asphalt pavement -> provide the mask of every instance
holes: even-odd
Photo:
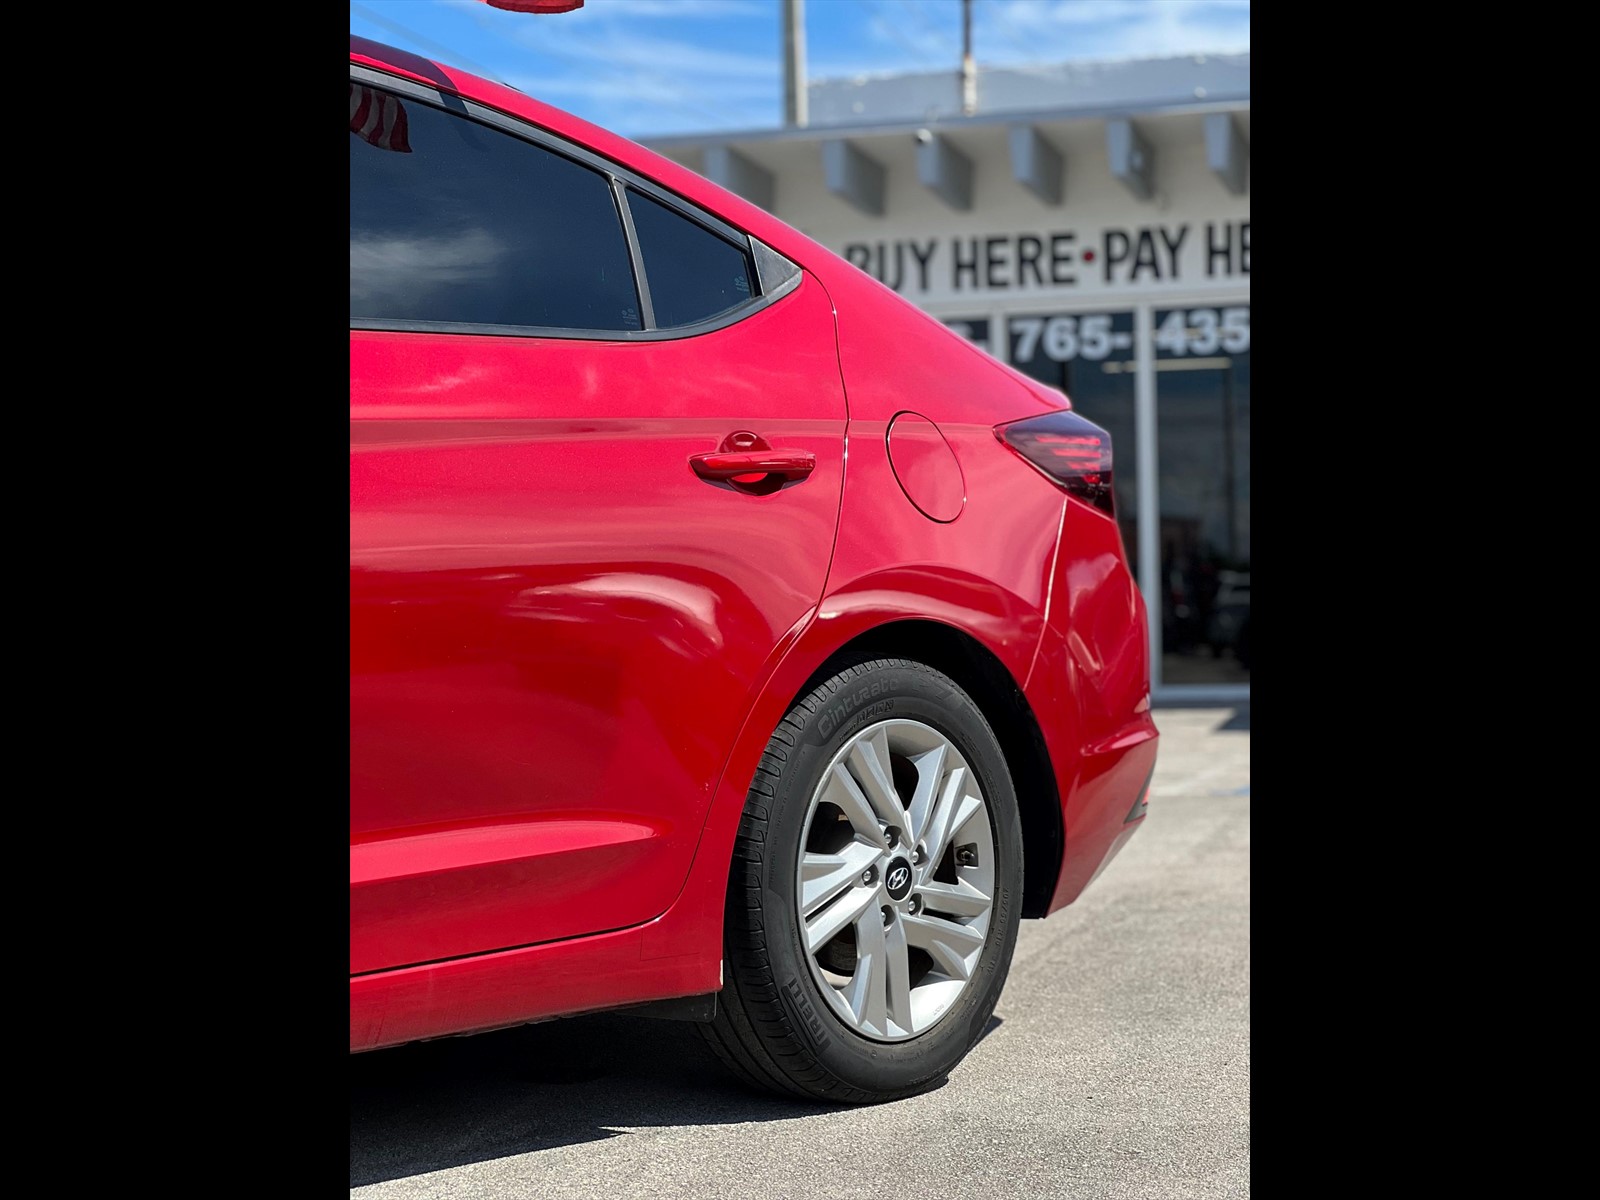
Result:
[[[1146,825],[1078,902],[1044,921],[1024,921],[1010,976],[986,1035],[941,1088],[912,1099],[870,1108],[817,1107],[749,1091],[726,1075],[689,1025],[612,1013],[352,1057],[351,1192],[363,1198],[786,1197],[1126,1197],[1235,1197],[1249,1194],[1249,709],[1158,709],[1161,747]]]

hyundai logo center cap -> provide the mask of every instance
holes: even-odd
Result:
[[[891,861],[885,872],[885,888],[890,899],[896,902],[904,900],[911,890],[912,880],[912,872],[910,864],[904,857],[897,857]]]

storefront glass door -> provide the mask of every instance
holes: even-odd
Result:
[[[1250,338],[1248,305],[1155,309],[1153,329],[1157,433],[1160,567],[1161,683],[1166,686],[1189,684],[1248,684],[1250,676]]]

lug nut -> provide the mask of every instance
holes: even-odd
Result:
[[[876,882],[877,876],[877,870],[875,866],[864,870],[861,877],[863,885],[870,886]]]
[[[886,831],[886,839],[890,849],[894,849],[899,843],[901,839],[900,831],[894,827],[889,827]]]
[[[912,864],[920,866],[924,858],[924,850],[920,845],[913,850],[911,857]]]
[[[894,911],[892,907],[888,906],[884,906],[881,911],[884,926],[887,927],[892,924],[894,916]]]
[[[923,902],[921,896],[917,894],[913,894],[910,898],[909,903],[909,911],[913,914],[921,913],[923,906]]]

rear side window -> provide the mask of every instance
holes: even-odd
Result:
[[[753,273],[746,251],[661,203],[630,189],[629,207],[639,245],[656,324],[662,328],[681,327],[709,319],[747,302],[754,292]]]
[[[608,178],[556,153],[422,103],[352,82],[350,158],[350,318],[611,331],[640,331],[642,320],[626,239]]]

